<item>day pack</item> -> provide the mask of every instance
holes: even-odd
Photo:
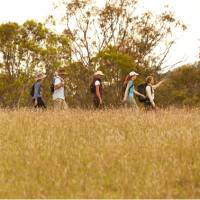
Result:
[[[96,94],[95,93],[96,88],[93,82],[90,86],[90,91],[92,94]]]
[[[100,79],[97,79],[93,80],[93,81],[90,86],[90,91],[92,94],[96,94],[96,89],[95,82],[98,81],[101,83],[101,80]],[[101,90],[101,92],[102,92],[102,91]]]
[[[144,95],[145,97],[145,98],[139,95],[138,98],[139,101],[141,102],[145,102],[147,100],[146,95],[146,89],[147,85],[148,84],[145,83],[138,85],[138,89],[137,87],[138,92]]]
[[[30,96],[33,97],[34,96],[35,84],[33,84],[30,91]]]
[[[50,88],[51,94],[53,94],[55,90],[54,86],[55,80],[55,78],[53,78],[51,84]]]

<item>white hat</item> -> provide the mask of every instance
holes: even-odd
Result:
[[[45,75],[41,73],[37,74],[35,78],[37,80],[35,81],[41,80],[46,78],[46,75]]]
[[[129,73],[129,76],[138,76],[139,74],[133,71]]]
[[[103,72],[102,71],[98,71],[94,73],[94,76],[101,75],[99,76],[104,76]]]

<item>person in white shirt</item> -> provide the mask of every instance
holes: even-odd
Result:
[[[155,97],[155,91],[165,80],[159,82],[158,84],[154,85],[154,77],[152,76],[148,76],[146,79],[146,85],[147,83],[146,90],[146,95],[147,99],[144,103],[146,111],[147,110],[149,110],[156,109],[156,105],[154,101]]]
[[[53,95],[54,109],[59,110],[64,110],[68,107],[67,106],[65,99],[65,87],[64,89],[65,84],[64,79],[66,74],[64,69],[62,68],[60,68],[57,72],[54,78],[54,90]]]

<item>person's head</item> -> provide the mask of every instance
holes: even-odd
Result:
[[[152,76],[148,76],[146,79],[146,83],[149,84],[153,85],[154,83],[154,77]]]
[[[55,74],[63,78],[65,78],[66,77],[66,73],[64,68],[59,68]]]
[[[38,73],[40,74],[37,74],[35,79],[36,79],[37,82],[42,82],[46,77],[47,76],[42,73]]]
[[[102,79],[102,78],[104,75],[102,71],[98,71],[94,73],[94,78]]]
[[[130,80],[133,80],[134,81],[137,77],[139,74],[133,71],[129,73]]]

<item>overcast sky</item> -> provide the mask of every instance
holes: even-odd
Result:
[[[192,62],[197,60],[200,44],[200,22],[199,24],[200,16],[200,11],[199,13],[200,5],[200,0],[144,0],[140,0],[140,10],[143,11],[150,10],[157,13],[161,12],[164,8],[164,5],[168,5],[175,12],[177,17],[183,21],[188,27],[187,31],[183,33],[177,33],[175,36],[177,40],[176,44],[173,48],[166,64],[167,65],[171,65],[183,59],[187,62]],[[56,0],[0,0],[1,4],[0,5],[0,22],[2,23],[10,21],[15,21],[21,23],[28,19],[36,19],[42,22],[48,15],[52,13],[53,9],[53,3]],[[100,3],[103,0],[96,0]]]

